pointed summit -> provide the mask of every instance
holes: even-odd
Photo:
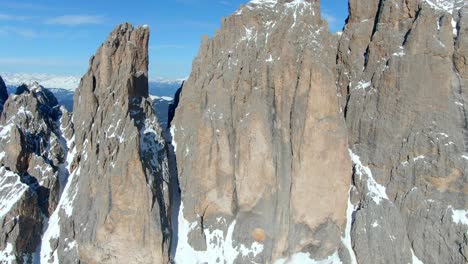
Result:
[[[166,147],[151,101],[148,97],[148,47],[149,29],[145,27],[134,27],[126,22],[116,27],[90,60],[90,68],[83,78],[75,95],[73,120],[80,128],[75,135],[76,147],[73,160],[77,161],[66,188],[59,203],[59,207],[50,218],[49,227],[44,236],[41,251],[41,259],[46,262],[58,256],[59,262],[72,263],[77,260],[88,263],[168,263],[168,248],[171,230],[168,218],[168,179]]]

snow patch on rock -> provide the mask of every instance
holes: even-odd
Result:
[[[176,127],[175,126],[171,126],[170,131],[171,136],[172,140],[172,144],[174,148],[174,153],[176,153],[177,148],[177,144],[175,140]]]
[[[364,90],[370,87],[371,86],[371,82],[367,82],[362,81],[358,82],[355,88],[357,90],[361,89]]]
[[[347,219],[344,237],[341,238],[343,244],[348,251],[351,260],[351,264],[357,264],[356,254],[355,253],[352,247],[351,232],[353,216],[354,211],[355,212],[356,208],[351,202],[351,192],[353,188],[354,187],[351,187],[349,192],[348,199],[348,204],[346,214],[346,219]]]
[[[414,253],[413,249],[411,249],[412,257],[412,264],[424,264]]]
[[[367,186],[368,194],[377,205],[383,200],[389,200],[387,195],[386,192],[386,188],[382,185],[376,182],[369,167],[365,166],[362,164],[359,156],[353,153],[351,149],[349,150],[350,156],[351,158],[355,167],[357,175],[361,178],[365,175],[367,176]]]
[[[21,200],[25,191],[30,187],[20,181],[20,176],[17,174],[8,170],[4,167],[0,167],[0,176],[1,174],[0,181],[0,219],[3,219],[7,213],[11,210],[16,203]]]
[[[53,241],[60,238],[60,210],[63,210],[67,217],[72,216],[73,210],[73,200],[77,193],[78,189],[72,189],[73,180],[80,172],[79,166],[75,171],[74,170],[68,178],[62,195],[55,211],[54,211],[49,219],[47,226],[42,238],[40,255],[41,263],[59,263],[57,249],[53,245]],[[67,156],[67,170],[70,171],[72,162],[77,152],[75,146],[72,151]],[[66,238],[69,242],[68,251],[76,246],[70,238]],[[74,143],[74,137],[67,142],[67,146],[72,146]]]
[[[7,243],[5,249],[2,251],[0,251],[0,263],[14,263],[16,260],[14,253],[13,245],[11,243]]]
[[[452,213],[452,218],[453,222],[457,224],[468,225],[468,210],[462,210],[464,209],[459,210],[455,209],[451,206],[448,208],[451,209]]]
[[[342,262],[339,257],[338,252],[336,252],[332,255],[323,260],[318,260],[318,261],[311,258],[310,253],[306,253],[300,252],[295,254],[288,258],[279,259],[274,262],[274,264],[342,264]]]
[[[187,263],[188,259],[192,263],[219,263],[232,264],[240,254],[245,257],[250,256],[255,257],[263,251],[263,245],[257,242],[253,242],[250,248],[241,243],[239,246],[234,246],[233,234],[236,223],[235,220],[229,225],[225,236],[224,231],[217,229],[213,230],[205,229],[203,231],[205,235],[207,244],[207,251],[197,251],[193,249],[189,242],[189,233],[196,228],[198,224],[197,222],[190,222],[186,220],[183,213],[184,206],[181,202],[178,218],[178,242],[175,257],[175,263],[180,264]],[[218,219],[218,221],[225,220],[223,219]]]

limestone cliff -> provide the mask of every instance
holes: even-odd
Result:
[[[320,261],[336,263],[466,263],[468,257],[467,230],[468,120],[466,115],[467,85],[467,28],[468,6],[461,0],[411,1],[400,0],[378,1],[351,0],[349,4],[350,15],[342,33],[332,36],[320,18],[319,1],[281,1],[253,0],[223,21],[222,27],[212,39],[204,38],[190,77],[184,87],[171,129],[177,158],[182,200],[179,216],[179,239],[175,259],[179,264],[189,257],[201,263],[220,259],[230,263],[314,263]]]
[[[168,177],[166,145],[161,135],[161,131],[153,111],[151,100],[148,96],[148,47],[149,29],[145,27],[134,28],[128,24],[122,24],[115,29],[90,60],[90,68],[83,78],[75,95],[73,122],[77,128],[74,137],[73,160],[75,165],[71,169],[71,175],[60,200],[58,208],[50,218],[48,228],[44,233],[40,259],[45,263],[49,261],[65,263],[168,263],[170,230],[168,218]]]
[[[222,22],[222,26],[213,39],[204,39],[189,79],[185,82],[176,114],[171,127],[176,152],[182,201],[179,213],[179,226],[176,262],[183,263],[185,258],[193,258],[199,263],[213,263],[216,259],[229,263],[280,263],[295,254],[307,254],[316,259],[338,256],[343,246],[341,240],[346,224],[346,211],[352,171],[344,118],[340,111],[335,82],[335,39],[328,31],[327,24],[321,19],[319,1],[252,1]]]
[[[355,166],[352,201],[355,205],[352,239],[358,263],[408,263],[417,258],[424,263],[465,263],[468,259],[468,245],[466,240],[468,199],[468,137],[466,109],[468,86],[466,59],[468,52],[468,7],[464,0],[440,1],[373,1],[351,0],[350,5],[350,15],[339,44],[338,55],[338,81],[348,129],[351,153]]]
[[[0,103],[5,105],[0,120],[0,263],[269,263],[273,264],[332,263],[396,263],[468,263],[468,59],[468,6],[464,0],[349,0],[349,16],[342,32],[332,35],[320,15],[320,0],[252,0],[225,19],[213,38],[204,37],[190,76],[178,92],[169,112],[170,131],[163,137],[148,94],[148,28],[122,24],[115,29],[94,55],[75,95],[73,115],[60,106],[50,92],[37,84],[23,85],[8,98],[0,78]]]

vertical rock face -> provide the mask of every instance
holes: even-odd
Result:
[[[311,259],[350,263],[463,263],[468,261],[467,226],[467,203],[468,119],[466,113],[467,90],[468,8],[463,0],[388,1],[349,1],[350,16],[337,45],[320,18],[318,1],[270,1],[254,0],[223,21],[222,26],[213,39],[204,39],[191,76],[185,84],[171,129],[176,150],[182,201],[179,216],[177,262],[190,258],[200,262],[218,260],[236,263],[251,261],[263,263],[304,263]],[[351,167],[354,180],[349,187]]]
[[[354,183],[352,200],[356,207],[352,231],[352,242],[358,263],[414,263],[418,259],[425,263],[466,263],[468,259],[467,229],[468,189],[468,121],[466,113],[468,95],[467,52],[468,8],[464,0],[388,1],[364,1],[350,0],[350,15],[338,48],[338,81],[349,134],[351,153],[355,166]]]
[[[90,60],[90,67],[76,92],[73,116],[60,106],[52,94],[37,84],[23,85],[8,98],[0,78],[0,105],[4,105],[0,120],[0,263],[259,263],[365,263],[468,263],[468,257],[468,65],[468,6],[464,0],[349,0],[350,14],[342,34],[332,36],[320,16],[319,0],[253,0],[224,20],[221,28],[212,39],[204,38],[190,77],[179,91],[170,110],[172,147],[166,146],[148,95],[148,28],[123,24],[117,27]],[[169,206],[169,180],[173,203]],[[170,180],[169,171],[179,176]],[[170,148],[170,168],[167,153]]]
[[[3,106],[8,97],[7,89],[5,84],[3,80],[0,75],[0,115],[3,110]]]
[[[63,184],[68,176],[68,172],[66,168],[68,148],[67,141],[69,135],[73,133],[73,127],[70,123],[70,114],[62,107],[58,106],[56,98],[49,91],[35,83],[29,86],[23,85],[18,88],[16,94],[12,95],[5,103],[3,112],[0,118],[0,241],[0,263],[31,263],[40,244],[43,222],[56,207]]]
[[[296,258],[321,260],[338,258],[342,234],[346,224],[346,213],[352,166],[349,155],[345,124],[336,94],[335,73],[336,50],[334,37],[328,33],[327,25],[321,20],[319,1],[252,1],[227,18],[213,39],[204,39],[198,56],[194,61],[192,74],[185,84],[171,129],[176,150],[182,201],[179,214],[178,241],[175,259],[178,264],[190,259],[198,263],[213,263],[217,261],[229,263],[284,263]]]
[[[48,228],[44,235],[41,251],[41,258],[44,263],[59,261],[65,263],[168,263],[170,229],[168,211],[168,177],[166,145],[161,136],[161,131],[153,111],[151,101],[148,97],[148,46],[149,30],[145,27],[134,28],[128,24],[122,24],[114,30],[90,61],[90,68],[83,78],[75,96],[73,121],[78,128],[74,136],[75,147],[72,152],[74,165],[58,207],[50,219]]]

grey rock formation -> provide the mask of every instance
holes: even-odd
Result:
[[[149,30],[145,27],[134,28],[128,24],[122,24],[115,29],[90,60],[90,68],[83,78],[75,95],[73,122],[78,128],[74,136],[75,148],[72,152],[76,165],[73,169],[66,189],[59,203],[59,207],[49,221],[49,226],[44,236],[41,252],[42,262],[53,261],[57,258],[64,263],[168,263],[170,231],[168,211],[168,176],[166,146],[148,95],[148,46]]]
[[[175,260],[181,264],[185,259],[212,262],[216,259],[230,263],[302,263],[314,260],[324,260],[335,263],[466,263],[468,250],[467,230],[468,120],[466,113],[467,91],[467,26],[468,8],[465,0],[377,1],[350,0],[350,15],[342,35],[331,36],[319,16],[318,1],[277,1],[255,0],[242,7],[226,20],[213,39],[204,39],[191,76],[185,84],[171,129],[176,150],[182,201],[179,213],[179,237]],[[349,187],[350,169],[349,156],[353,162],[353,181]],[[344,154],[349,138],[349,154]],[[347,133],[341,122],[346,119]]]
[[[353,247],[358,263],[414,263],[417,257],[424,263],[466,263],[468,259],[467,243],[468,175],[468,137],[466,109],[468,86],[466,68],[468,6],[464,0],[430,1],[361,1],[351,0],[350,5],[350,16],[339,44],[338,61],[338,81],[349,133],[350,145],[355,166],[353,200],[356,208],[352,231]]]
[[[190,77],[185,83],[171,129],[176,150],[182,201],[179,213],[178,242],[175,260],[179,264],[192,258],[194,263],[251,263],[283,263],[295,258],[322,260],[328,258],[338,258],[346,223],[346,211],[352,171],[344,118],[340,111],[335,82],[336,39],[328,31],[327,24],[321,20],[319,1],[253,1],[238,10],[235,14],[223,20],[222,26],[213,39],[204,38]]]
[[[349,0],[350,14],[342,34],[330,34],[327,25],[321,18],[319,0],[253,0],[222,21],[222,27],[212,39],[204,38],[191,75],[176,96],[169,113],[171,147],[166,144],[148,93],[148,28],[123,24],[117,27],[90,60],[90,67],[74,96],[74,116],[59,106],[53,94],[37,84],[20,86],[6,101],[0,119],[0,263],[270,263],[365,263],[468,263],[468,14],[468,6],[464,0]],[[4,97],[0,80],[0,100]]]
[[[0,115],[3,110],[3,106],[8,97],[7,88],[3,80],[0,75]]]
[[[0,263],[31,263],[40,244],[43,225],[43,219],[49,217],[50,213],[54,211],[57,204],[60,192],[68,175],[66,167],[68,151],[67,140],[67,135],[73,134],[73,127],[70,123],[70,117],[68,112],[57,104],[57,100],[49,91],[35,83],[29,86],[23,85],[18,88],[16,94],[10,96],[4,106],[4,110],[0,118],[0,252]]]

